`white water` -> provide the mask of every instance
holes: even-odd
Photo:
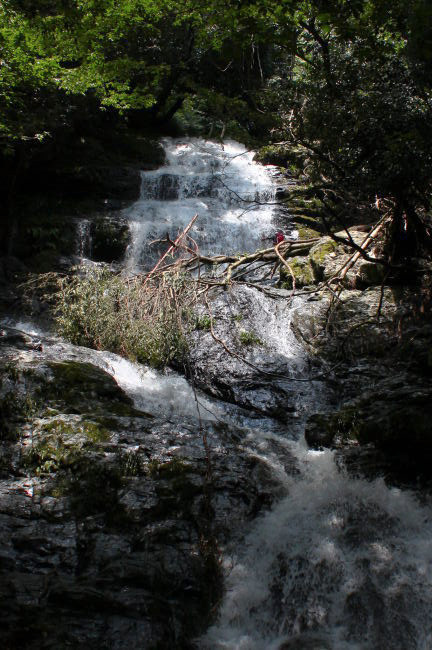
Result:
[[[430,607],[432,591],[432,511],[430,506],[421,506],[409,492],[388,488],[383,481],[352,480],[336,469],[332,452],[312,452],[293,442],[292,449],[303,466],[301,479],[290,477],[289,494],[268,513],[255,522],[234,557],[226,558],[226,595],[220,611],[220,618],[200,643],[200,647],[210,650],[276,650],[280,648],[350,650],[429,650],[432,646]]]
[[[205,398],[201,391],[194,391],[186,379],[174,372],[164,375],[156,371],[125,360],[117,355],[105,352],[100,355],[108,365],[107,369],[119,385],[133,400],[136,408],[150,413],[154,415],[161,415],[165,418],[195,418],[199,417],[204,421],[215,421],[223,415],[223,410],[217,407],[215,403]]]
[[[132,270],[147,264],[154,254],[157,258],[157,249],[149,247],[149,242],[169,235],[173,240],[182,231],[197,213],[198,219],[191,234],[203,254],[250,251],[262,245],[261,237],[272,236],[276,185],[270,181],[270,171],[253,162],[253,152],[248,152],[243,145],[230,141],[223,145],[194,138],[164,140],[167,159],[165,166],[155,171],[142,173],[141,199],[127,211],[132,233],[132,243],[128,252],[127,265]]]
[[[66,343],[48,331],[32,322],[10,318],[5,318],[0,321],[0,326],[10,327],[26,334],[43,343],[44,356],[54,360],[85,360],[101,368],[110,374],[121,388],[131,397],[136,408],[156,416],[162,416],[167,419],[176,418],[189,418],[212,422],[222,418],[224,410],[219,408],[214,400],[207,399],[201,391],[193,389],[186,379],[177,373],[172,371],[165,374],[139,364],[131,362],[116,354],[110,352],[90,350],[87,348]],[[25,351],[21,354],[25,358]]]
[[[76,254],[81,261],[91,258],[92,250],[91,223],[89,219],[81,219],[77,221],[77,235]]]
[[[308,450],[303,441],[292,440],[291,431],[268,419],[248,422],[243,446],[252,454],[261,456],[287,494],[268,512],[251,522],[236,550],[224,549],[225,593],[217,621],[197,644],[201,650],[404,650],[431,650],[432,630],[430,611],[432,600],[432,508],[407,491],[389,488],[382,480],[370,481],[350,478],[337,468],[332,451],[321,453]],[[134,239],[126,262],[133,271],[152,257],[148,242],[169,233],[173,238],[196,214],[200,215],[192,234],[203,252],[242,251],[259,247],[262,236],[273,232],[273,206],[256,206],[254,199],[272,203],[275,191],[270,174],[252,162],[252,155],[235,142],[222,145],[193,139],[165,141],[169,165],[154,172],[144,172],[142,197],[128,212]],[[134,400],[139,409],[171,419],[197,418],[195,394],[186,381],[174,373],[163,375],[108,354],[94,352],[92,361],[107,369]],[[252,314],[248,314],[258,335],[290,363],[294,374],[305,371],[303,356],[289,331],[290,312],[286,302],[275,303],[249,288]],[[229,407],[198,394],[202,420],[222,419],[237,425],[241,418]],[[286,471],[280,455],[285,452],[295,458],[299,471],[296,475]],[[301,384],[311,400],[312,385]],[[320,400],[317,388],[312,399]]]

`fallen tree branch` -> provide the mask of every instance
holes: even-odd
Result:
[[[155,273],[162,263],[165,258],[174,250],[176,249],[179,243],[185,235],[186,235],[193,225],[198,217],[198,214],[196,214],[189,223],[183,231],[172,244],[169,248],[162,256],[154,268],[148,273],[143,282],[143,286],[145,286],[151,276]]]

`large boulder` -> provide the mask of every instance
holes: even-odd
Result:
[[[111,360],[103,361],[98,352],[71,346],[49,338],[26,334],[5,328],[0,365],[0,412],[2,423],[0,442],[0,595],[3,604],[0,614],[0,640],[3,647],[35,650],[44,647],[109,647],[115,650],[154,648],[190,648],[209,623],[221,595],[222,573],[218,544],[226,544],[233,533],[233,526],[246,522],[270,504],[283,488],[253,450],[254,443],[241,428],[224,425],[202,411],[202,419],[168,420],[136,408],[109,373]]]
[[[371,444],[405,465],[415,464],[419,470],[430,475],[432,464],[432,390],[427,380],[421,380],[418,375],[408,375],[400,374],[379,381],[373,390],[365,391],[336,412],[316,414],[310,417],[307,424],[305,434],[308,444],[313,447],[340,447],[348,443],[366,445]]]

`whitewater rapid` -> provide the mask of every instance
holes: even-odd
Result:
[[[220,549],[226,590],[212,626],[195,644],[201,650],[429,650],[432,646],[432,509],[426,498],[422,503],[415,492],[388,486],[381,477],[372,481],[349,475],[331,451],[311,451],[292,423],[282,424],[268,417],[262,419],[196,391],[180,374],[157,372],[104,352],[86,351],[52,340],[53,356],[72,359],[81,355],[108,371],[132,398],[137,408],[171,420],[186,418],[243,427],[243,446],[251,456],[259,457],[273,477],[279,495],[273,507],[238,531],[232,544]],[[244,146],[234,142],[218,143],[191,138],[165,139],[166,165],[155,171],[142,173],[141,199],[125,211],[133,236],[124,265],[131,272],[146,268],[158,258],[162,249],[152,241],[179,234],[195,215],[199,215],[191,236],[202,253],[244,252],[256,249],[274,232],[277,216],[275,170],[257,165]],[[250,287],[244,293],[250,306],[249,322],[274,353],[291,367],[293,374],[308,373],[305,356],[290,329],[291,308],[285,301],[276,303]],[[307,416],[307,408],[318,411],[325,401],[318,385],[301,384],[302,418]],[[264,346],[256,354],[267,354]]]

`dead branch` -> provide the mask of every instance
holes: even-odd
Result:
[[[198,217],[198,214],[196,214],[189,223],[183,231],[172,244],[166,252],[162,256],[156,265],[147,275],[143,282],[143,287],[147,283],[149,279],[157,270],[161,265],[164,259],[174,250],[175,250],[182,239],[188,232]]]

